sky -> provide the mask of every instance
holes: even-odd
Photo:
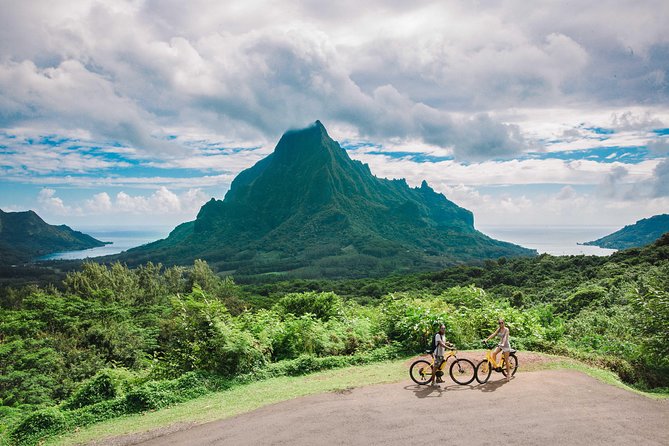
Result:
[[[178,0],[108,1],[0,0],[0,209],[10,211],[34,210],[48,222],[76,227],[106,226],[171,225],[194,219],[201,205],[212,197],[222,200],[234,176],[270,153],[285,130],[307,126],[318,118],[354,159],[367,163],[376,176],[403,179],[417,187],[423,179],[452,201],[474,212],[476,226],[569,225],[622,226],[669,210],[669,7],[667,0],[578,2],[574,1],[338,1]]]

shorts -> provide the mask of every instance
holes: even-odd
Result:
[[[442,356],[435,356],[434,365],[435,363],[435,368],[439,368],[444,360],[444,357]]]
[[[498,344],[498,347],[502,352],[509,353],[511,350],[510,346],[505,346],[502,344]]]

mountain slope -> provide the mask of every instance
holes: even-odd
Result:
[[[0,209],[0,264],[11,264],[29,261],[39,256],[60,251],[77,250],[103,246],[105,243],[79,231],[75,231],[65,225],[56,226],[47,224],[34,211],[16,212],[5,212]]]
[[[596,240],[584,243],[584,245],[592,245],[604,248],[617,249],[624,249],[644,246],[655,241],[665,233],[669,232],[669,214],[661,214],[646,219],[638,220],[635,224],[626,226],[618,231]]]
[[[420,188],[410,188],[405,181],[381,179],[372,175],[368,166],[352,159],[329,135],[321,123],[317,122],[305,129],[285,132],[273,153],[236,177],[223,201],[213,199],[202,207],[195,221],[181,225],[166,239],[128,251],[121,259],[133,263],[154,260],[170,263],[189,263],[195,258],[204,258],[221,270],[241,275],[283,272],[302,277],[343,277],[385,274],[393,272],[440,268],[457,262],[520,255],[532,255],[533,251],[511,244],[494,240],[475,230],[471,212],[458,206],[433,190],[424,181]]]

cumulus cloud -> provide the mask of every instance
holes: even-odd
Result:
[[[167,139],[165,129],[177,122],[246,139],[274,140],[285,129],[319,119],[350,127],[360,135],[384,139],[415,138],[453,150],[454,156],[469,160],[512,155],[527,148],[519,125],[499,119],[493,111],[520,106],[545,107],[545,103],[573,103],[581,99],[599,101],[602,77],[614,75],[622,84],[612,91],[627,99],[629,90],[647,103],[661,103],[666,96],[666,39],[660,30],[669,13],[663,2],[641,10],[636,2],[620,2],[606,20],[622,25],[643,17],[645,25],[631,34],[592,25],[600,20],[601,8],[584,7],[577,23],[570,8],[558,5],[542,5],[549,15],[528,13],[525,6],[513,1],[471,7],[454,2],[418,2],[407,5],[382,3],[361,8],[354,2],[342,2],[325,8],[308,0],[270,4],[254,2],[231,8],[209,1],[182,3],[129,2],[101,3],[95,1],[59,4],[55,9],[40,1],[7,6],[0,22],[2,41],[0,57],[0,121],[3,126],[38,125],[45,129],[84,128],[101,138],[126,142],[130,146],[169,157],[183,148]],[[612,74],[602,71],[614,67],[619,70]],[[608,53],[615,61],[602,61]],[[635,54],[625,55],[629,46]]]
[[[406,178],[409,184],[419,185],[424,178],[429,182],[446,185],[463,184],[474,186],[489,185],[569,184],[574,185],[593,185],[601,182],[603,189],[607,184],[614,189],[622,178],[628,176],[624,181],[630,183],[650,180],[659,160],[649,160],[634,164],[625,164],[620,162],[604,163],[586,160],[538,159],[523,159],[503,161],[489,161],[466,164],[451,160],[435,162],[418,162],[408,158],[395,158],[384,155],[364,153],[353,153],[353,157],[369,165],[376,176],[388,178]]]
[[[113,207],[112,201],[109,195],[105,191],[100,193],[96,194],[90,199],[86,200],[86,207],[90,212],[95,214],[106,213],[112,211]]]
[[[640,130],[650,130],[662,128],[665,126],[663,121],[649,111],[646,111],[639,113],[629,110],[621,112],[614,112],[611,116],[611,127],[619,131]]]
[[[649,175],[645,175],[641,177],[633,175],[628,168],[620,166],[616,167],[602,179],[598,186],[598,191],[601,196],[608,198],[616,198],[625,201],[637,202],[641,200],[648,200],[665,197],[669,197],[669,158],[664,158],[659,160],[655,161],[655,165]]]
[[[176,193],[163,186],[148,195],[134,195],[121,191],[112,196],[105,192],[96,193],[89,198],[79,201],[72,200],[68,205],[62,198],[57,196],[57,190],[50,188],[43,188],[39,193],[37,199],[40,206],[40,210],[47,214],[62,216],[76,216],[80,217],[108,215],[143,215],[149,217],[171,215],[192,218],[199,209],[210,197],[198,188],[192,188],[180,193]]]
[[[354,150],[380,176],[405,177],[416,184],[425,178],[443,188],[514,184],[600,185],[592,195],[627,205],[637,196],[657,203],[665,194],[665,161],[649,158],[667,155],[667,136],[653,132],[669,123],[669,38],[665,30],[669,17],[669,3],[661,0],[616,2],[615,8],[583,3],[575,15],[572,5],[550,1],[531,9],[521,0],[471,3],[423,0],[408,2],[371,0],[363,6],[352,0],[325,3],[313,0],[222,2],[211,0],[80,1],[64,2],[0,0],[0,170],[5,181],[46,186],[97,187],[85,201],[73,202],[45,193],[40,204],[57,212],[134,212],[151,208],[167,213],[185,212],[191,189],[219,187],[222,195],[235,174],[268,153],[283,131],[321,119],[336,138],[376,143],[376,152],[412,152],[452,160],[418,164],[406,159]],[[515,158],[526,152],[565,152],[611,146],[648,148],[652,154],[638,164]],[[507,208],[526,213],[529,198],[519,193],[498,200]],[[560,196],[545,199],[546,203],[567,203],[578,191],[563,188]],[[173,174],[173,169],[188,169],[195,179]],[[109,193],[110,187],[132,188],[133,193]],[[476,191],[452,190],[473,199]],[[600,134],[595,127],[615,130],[613,134]],[[54,141],[39,142],[46,135]]]
[[[121,96],[115,91],[115,85],[102,75],[91,71],[78,60],[66,60],[54,67],[40,68],[28,60],[19,63],[9,62],[0,65],[0,87],[3,91],[0,101],[0,126],[7,127],[24,124],[28,122],[42,125],[45,129],[56,130],[86,129],[101,138],[122,142],[149,151],[169,154],[179,152],[179,147],[152,134],[152,130],[147,124],[149,118],[146,111],[142,109],[130,98]]]
[[[191,214],[202,206],[209,197],[201,189],[190,189],[180,194],[174,192],[162,186],[149,195],[132,195],[122,191],[117,193],[113,199],[105,192],[95,194],[92,198],[85,201],[84,212],[91,214],[124,214],[122,213],[149,215],[182,214]]]
[[[661,197],[669,197],[669,158],[666,158],[661,162],[657,165],[654,171],[654,177],[652,181],[652,195],[654,198]]]
[[[180,211],[180,202],[178,196],[163,186],[151,195],[147,197],[143,196],[131,196],[123,192],[119,192],[116,197],[116,206],[120,212],[143,213],[150,212],[160,214],[175,212]]]
[[[39,192],[37,200],[40,205],[41,209],[48,213],[59,215],[68,215],[72,213],[72,208],[64,204],[63,200],[55,195],[56,191],[53,189],[48,188],[44,188]]]
[[[524,190],[522,194],[504,188],[498,189],[484,189],[460,185],[450,187],[435,186],[435,188],[460,205],[474,212],[476,225],[484,228],[502,226],[553,226],[557,225],[580,226],[594,226],[608,225],[621,227],[646,217],[666,212],[669,207],[669,197],[650,198],[641,201],[623,200],[616,197],[602,198],[593,187],[563,187],[556,191],[547,190],[543,188]]]

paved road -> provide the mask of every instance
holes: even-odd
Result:
[[[580,372],[563,370],[520,373],[509,384],[502,380],[501,374],[494,374],[489,384],[474,386],[458,386],[447,383],[436,388],[420,387],[409,382],[381,385],[311,396],[283,402],[232,418],[201,425],[139,443],[145,446],[262,445],[311,445],[318,444],[341,445],[359,444],[364,445],[451,444],[455,442],[480,445],[506,444],[517,445],[669,445],[669,400],[657,401],[602,383]]]

